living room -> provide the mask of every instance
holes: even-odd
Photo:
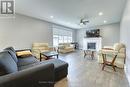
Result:
[[[110,1],[102,0],[75,0],[77,1],[72,0],[68,1],[64,0],[58,0],[54,1],[46,0],[13,0],[9,1],[2,0],[0,3],[7,6],[7,10],[1,8],[0,21],[0,45],[1,50],[0,57],[0,87],[57,87],[129,87],[130,79],[129,72],[130,74],[129,58],[130,60],[129,45],[129,25],[130,17],[129,19],[130,1],[128,0],[108,0]],[[12,4],[13,8],[8,7],[8,4]],[[14,59],[12,62],[10,58]],[[12,13],[9,12],[13,9]],[[106,64],[108,63],[107,58],[110,64]],[[29,65],[26,63],[30,63]],[[109,55],[106,57],[104,56]]]

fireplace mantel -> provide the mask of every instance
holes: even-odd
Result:
[[[100,37],[96,37],[92,38],[84,38],[83,41],[83,50],[89,50],[88,47],[88,43],[96,43],[95,46],[96,44],[96,48],[92,50],[100,51],[99,50],[101,49],[102,45],[102,38]]]

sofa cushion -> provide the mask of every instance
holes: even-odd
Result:
[[[68,63],[65,62],[58,59],[49,59],[51,60],[42,61],[44,62],[41,62],[45,64],[52,63],[54,64],[55,72],[55,81],[58,81],[67,76],[68,72]]]
[[[60,49],[64,49],[66,47],[63,45],[59,45],[58,48]]]
[[[3,73],[2,74],[2,75],[11,73],[19,71],[18,70],[17,65],[15,61],[13,59],[9,52],[10,51],[2,51],[4,52],[0,52],[0,72],[5,72]]]
[[[16,53],[13,47],[10,47],[3,49],[9,51],[10,54],[16,63],[18,62],[18,60],[16,54]]]
[[[64,67],[68,67],[68,63],[65,62],[58,59],[49,59],[51,60],[42,61],[42,63],[48,64],[49,63],[53,63],[55,68],[55,72],[56,72],[63,69]]]
[[[18,71],[23,70],[28,68],[33,67],[40,64],[40,62],[35,62],[27,65],[21,66],[18,67]]]
[[[65,48],[66,50],[73,49],[73,47],[67,47]]]
[[[17,62],[18,67],[23,66],[24,66],[38,62],[38,60],[33,56],[28,56],[30,57],[26,57],[22,58],[18,57],[18,64]]]

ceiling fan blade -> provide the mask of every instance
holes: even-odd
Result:
[[[90,20],[87,20],[83,18],[80,20],[80,24],[78,25],[85,25],[90,22],[88,21]]]

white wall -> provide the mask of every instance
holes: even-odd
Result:
[[[102,40],[102,45],[105,46],[111,46],[115,43],[116,43],[120,41],[120,23],[116,23],[112,24],[100,26],[96,27],[99,29],[101,29],[100,34],[101,32]]]
[[[110,46],[114,44],[115,43],[120,41],[120,23],[114,23],[112,24],[99,26],[88,28],[91,29],[100,29],[100,33],[102,37],[102,46],[110,45]],[[89,30],[87,29],[80,29],[82,30],[78,30],[77,33],[77,40],[79,44],[79,48],[82,49],[83,45],[83,39],[86,34],[86,30]]]
[[[124,43],[126,46],[126,73],[130,84],[130,0],[127,0],[127,2],[124,13],[122,18],[121,25],[120,23],[121,27],[120,32],[121,30],[120,34],[120,38],[122,39],[120,39],[122,43]]]
[[[31,48],[33,42],[46,42],[50,44],[51,46],[53,42],[53,34],[52,27],[54,24],[44,21],[30,17],[17,14],[15,17],[16,18],[4,18],[0,19],[0,49],[2,49],[8,46],[14,46],[16,49]]]

